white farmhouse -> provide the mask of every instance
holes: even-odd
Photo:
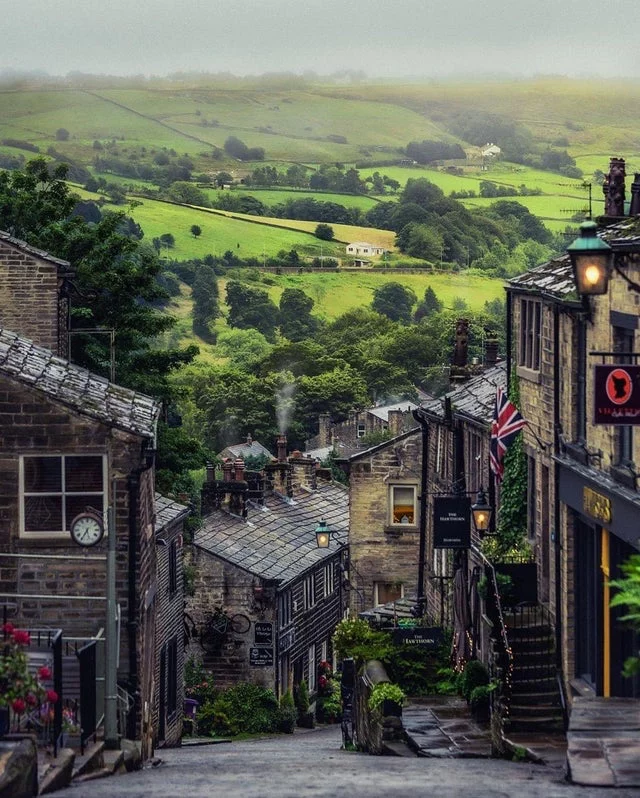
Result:
[[[359,256],[379,256],[385,254],[385,248],[365,242],[353,242],[355,243],[348,244],[346,248],[346,253],[350,255]]]

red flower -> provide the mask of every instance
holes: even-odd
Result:
[[[29,632],[22,630],[15,630],[13,633],[14,642],[20,645],[29,645],[30,641],[30,636]]]
[[[13,710],[16,714],[20,715],[25,712],[26,706],[25,701],[21,698],[16,698],[11,705]]]
[[[41,680],[46,680],[51,678],[52,673],[49,667],[45,666],[41,666],[38,670],[38,675]]]
[[[48,690],[46,693],[46,700],[51,703],[56,703],[58,700],[58,694],[53,690]]]
[[[2,626],[2,631],[7,635],[12,635],[15,627],[9,621]]]
[[[35,706],[37,702],[37,698],[33,693],[29,693],[26,697],[26,703],[30,706]]]
[[[318,680],[318,681],[320,688],[324,689],[327,685],[327,678],[323,675],[321,675]]]

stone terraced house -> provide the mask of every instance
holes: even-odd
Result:
[[[182,717],[182,673],[179,655],[165,654],[165,683],[161,682],[159,658],[163,650],[181,649],[183,617],[181,566],[181,527],[186,508],[173,506],[154,494],[154,460],[159,403],[149,397],[117,385],[70,362],[65,356],[68,350],[68,264],[0,232],[0,601],[12,623],[32,629],[61,629],[66,641],[95,637],[105,625],[106,563],[107,536],[89,550],[71,542],[70,521],[89,507],[99,515],[107,529],[107,507],[114,506],[116,538],[116,587],[120,616],[120,656],[118,674],[121,707],[130,707],[122,734],[143,742],[143,755],[149,755],[158,739],[159,707],[170,695],[174,725],[164,738],[177,743]],[[161,532],[169,547],[156,545]],[[67,695],[66,700],[77,700],[78,695]],[[170,632],[176,644],[165,638]]]
[[[190,563],[195,570],[195,595],[187,600],[187,611],[194,633],[189,653],[201,659],[213,672],[216,684],[229,685],[238,681],[252,681],[281,694],[305,681],[313,698],[319,662],[332,659],[331,636],[346,609],[346,592],[342,574],[346,565],[349,514],[347,489],[329,480],[329,473],[295,451],[287,460],[280,450],[280,459],[260,472],[245,472],[242,459],[223,462],[223,479],[216,480],[213,468],[208,469],[208,479],[203,488],[203,524],[195,534]],[[329,548],[317,548],[315,530],[322,520],[332,532]],[[223,633],[216,632],[221,616],[223,620]]]

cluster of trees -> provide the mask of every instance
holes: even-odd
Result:
[[[270,447],[278,431],[275,396],[284,392],[291,396],[291,419],[287,434],[291,446],[302,446],[305,439],[316,433],[319,413],[329,412],[335,420],[345,419],[349,411],[388,398],[415,398],[415,386],[420,384],[432,390],[446,385],[446,369],[454,347],[455,322],[462,311],[471,323],[470,356],[480,356],[483,336],[499,337],[503,347],[504,303],[498,300],[486,306],[483,312],[470,312],[461,298],[455,301],[453,307],[445,309],[430,287],[419,302],[411,290],[397,283],[389,282],[376,291],[370,308],[357,308],[328,323],[313,315],[314,300],[300,289],[285,289],[276,305],[261,286],[238,279],[228,281],[226,299],[228,330],[218,333],[214,352],[227,360],[213,365],[188,366],[176,378],[183,396],[182,411],[187,429],[204,435],[206,443],[214,452],[250,433]],[[216,279],[209,271],[207,281]]]
[[[241,140],[235,136],[229,136],[224,143],[224,149],[226,153],[237,160],[246,161],[260,161],[265,159],[265,150],[260,147],[249,147]]]
[[[441,141],[427,140],[421,142],[413,141],[408,144],[405,151],[407,156],[412,159],[421,164],[428,164],[436,161],[458,159],[465,159],[466,155],[462,147],[458,143],[450,144]]]
[[[197,347],[159,350],[155,345],[157,337],[171,328],[175,321],[160,309],[166,295],[159,282],[162,266],[152,246],[145,243],[138,225],[131,225],[123,213],[103,212],[95,221],[87,221],[81,213],[74,213],[78,200],[66,184],[67,170],[65,166],[48,164],[43,158],[27,162],[24,169],[0,173],[0,228],[33,245],[70,262],[74,273],[74,289],[71,294],[71,327],[113,328],[115,332],[116,375],[118,383],[156,397],[163,405],[165,418],[169,417],[176,398],[170,375],[183,365],[192,361],[198,351]],[[185,469],[197,467],[205,461],[207,453],[197,441],[189,439],[181,429],[168,432],[161,423],[158,461],[160,490],[188,490],[192,485]],[[71,354],[74,361],[97,373],[108,375],[110,355],[105,337],[79,332],[71,338]]]
[[[285,171],[279,171],[274,167],[270,166],[258,167],[244,180],[245,184],[265,187],[284,186],[341,192],[354,194],[367,193],[368,189],[367,183],[361,179],[359,171],[353,167],[347,168],[342,164],[322,164],[315,172],[301,165],[292,165]]]

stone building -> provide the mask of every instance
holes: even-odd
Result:
[[[332,422],[329,414],[320,414],[318,422],[319,434],[305,442],[305,449],[309,451],[333,448],[341,457],[351,450],[362,448],[362,438],[377,433],[387,433],[391,438],[417,426],[412,412],[418,406],[414,403],[406,400],[392,404],[371,407],[360,411],[353,410],[349,412],[348,418],[341,422]]]
[[[640,233],[637,216],[608,227],[603,234],[616,253],[618,270],[613,270],[607,294],[580,301],[576,295],[569,256],[559,257],[510,281],[508,292],[508,318],[512,319],[511,337],[516,354],[511,365],[519,377],[522,413],[529,423],[523,432],[528,461],[529,485],[529,538],[535,548],[539,575],[539,594],[554,622],[567,695],[640,696],[639,679],[625,679],[621,674],[623,660],[638,650],[638,637],[619,620],[623,610],[609,607],[609,580],[621,577],[620,565],[632,554],[640,551],[640,498],[637,465],[640,461],[640,437],[630,425],[595,425],[594,372],[595,363],[633,363],[638,341],[639,291],[630,289],[621,272],[637,282]]]
[[[203,524],[195,535],[190,562],[195,571],[195,595],[187,601],[188,618],[192,626],[192,643],[188,652],[212,670],[217,684],[228,685],[240,681],[255,682],[282,694],[305,679],[313,696],[319,662],[332,658],[331,637],[347,606],[343,580],[348,527],[348,499],[345,487],[329,481],[329,474],[298,452],[286,459],[282,439],[279,443],[279,461],[266,466],[264,472],[245,472],[242,459],[223,462],[223,479],[216,480],[213,468],[208,469],[208,479],[203,488]],[[329,548],[317,548],[315,529],[324,520],[332,533]]]
[[[32,628],[61,628],[65,637],[93,637],[105,624],[106,562],[106,536],[88,552],[72,542],[69,531],[71,520],[90,506],[107,526],[107,507],[114,507],[116,538],[116,591],[121,614],[118,680],[122,697],[129,695],[132,707],[124,734],[143,741],[143,754],[150,754],[156,734],[154,723],[158,693],[154,675],[156,629],[176,623],[158,610],[159,595],[164,589],[163,575],[158,573],[155,535],[154,456],[159,404],[149,397],[118,386],[69,362],[64,356],[67,351],[67,280],[70,266],[3,233],[0,237],[0,508],[0,598],[12,622]],[[183,679],[176,666],[176,681]],[[176,612],[177,601],[169,612]]]
[[[439,494],[453,494],[456,489],[465,492],[476,492],[483,486],[489,493],[491,483],[488,472],[490,429],[497,386],[505,386],[505,367],[501,365],[491,367],[459,384],[442,398],[423,403],[414,413],[414,422],[420,426],[343,460],[349,473],[350,507],[350,579],[359,589],[351,595],[351,610],[356,612],[400,598],[417,596],[421,525],[425,541],[424,586],[428,615],[436,622],[446,626],[450,621],[450,583],[452,575],[452,552],[433,548],[433,497]],[[420,495],[424,466],[427,489],[425,496]],[[426,457],[422,458],[426,440]]]

